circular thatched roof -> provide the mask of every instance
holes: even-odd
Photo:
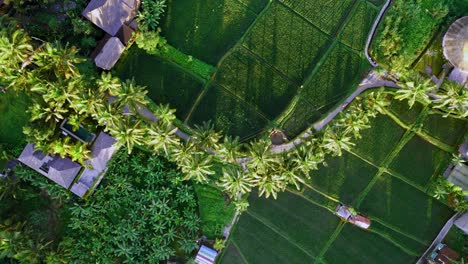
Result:
[[[443,42],[444,54],[447,59],[456,67],[463,71],[468,72],[468,15],[459,19],[452,24],[447,32],[444,37]]]

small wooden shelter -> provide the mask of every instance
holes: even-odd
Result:
[[[336,207],[335,211],[338,216],[344,221],[346,221],[354,225],[364,229],[368,229],[369,228],[371,223],[369,219],[361,215],[357,214],[347,206],[341,204]]]
[[[441,243],[436,246],[436,247],[428,258],[428,263],[433,264],[447,264],[454,263],[454,261],[456,261],[460,258],[460,254],[459,254],[447,246],[447,245]]]
[[[214,250],[203,245],[200,248],[198,253],[195,259],[195,262],[198,264],[214,264],[218,253]]]

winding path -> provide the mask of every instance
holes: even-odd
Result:
[[[392,1],[393,0],[387,0],[387,1],[381,10],[378,16],[373,25],[369,35],[368,36],[366,43],[365,50],[365,55],[367,59],[373,67],[375,67],[379,66],[377,62],[370,56],[370,47],[371,45],[377,29],[385,13],[389,7]]]
[[[274,153],[280,153],[291,150],[296,146],[301,144],[305,139],[311,136],[313,132],[312,130],[319,131],[325,127],[329,123],[342,111],[358,96],[365,91],[372,88],[386,87],[395,88],[399,88],[397,84],[391,81],[385,80],[382,76],[378,74],[373,71],[371,71],[365,79],[361,82],[356,90],[349,96],[338,106],[331,112],[325,117],[321,120],[313,124],[312,128],[310,128],[303,132],[302,134],[292,141],[281,145],[272,146],[271,151]]]
[[[295,139],[293,141],[280,145],[272,145],[271,150],[272,153],[280,153],[294,149],[298,145],[302,144],[305,139],[311,136],[313,132],[312,130],[319,131],[325,127],[329,123],[354,100],[358,96],[368,89],[375,88],[384,87],[399,88],[397,84],[391,81],[387,80],[381,75],[377,74],[375,71],[371,70],[367,77],[359,84],[358,88],[330,113],[321,120],[313,124],[313,127],[307,129]],[[378,27],[386,11],[393,0],[387,0],[376,19],[368,36],[365,48],[365,55],[370,64],[374,67],[378,67],[378,64],[369,54],[370,47]],[[140,115],[152,122],[158,122],[159,118],[154,115],[151,111],[146,108],[142,108],[138,110]],[[172,127],[176,130],[175,134],[183,140],[188,141],[192,138],[178,128],[174,126]],[[238,163],[243,165],[250,160],[248,157],[238,159]],[[212,154],[216,154],[216,152],[212,150],[206,150]]]

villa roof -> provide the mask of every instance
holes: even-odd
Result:
[[[97,66],[105,70],[110,70],[115,64],[119,59],[125,48],[125,47],[120,40],[116,37],[110,37],[105,43],[102,47],[97,54],[97,55],[94,60],[95,60],[96,67]]]
[[[465,212],[465,213],[455,220],[454,224],[460,229],[463,231],[468,235],[468,212]]]
[[[200,264],[211,264],[215,263],[215,260],[218,253],[214,250],[203,245],[200,248],[195,260],[195,263]]]
[[[119,30],[116,35],[123,44],[125,45],[129,42],[132,37],[133,33],[135,30],[129,26],[128,26],[124,24]]]
[[[135,0],[91,0],[90,2],[83,12],[82,15],[106,32],[114,37],[125,22],[129,22],[136,17],[139,4],[139,1]]]
[[[461,71],[468,72],[468,15],[459,19],[452,24],[447,32],[444,37],[443,42],[444,54],[447,59],[456,67],[460,69]]]
[[[467,191],[468,189],[468,168],[466,165],[462,164],[457,164],[452,170],[448,176],[447,180],[460,187],[465,191]]]
[[[71,191],[82,198],[86,192],[92,187],[98,178],[104,174],[107,168],[107,164],[110,160],[117,149],[115,145],[116,140],[108,134],[101,132],[96,139],[93,144],[91,151],[92,158],[86,162],[89,167],[84,169],[77,183],[72,186]]]
[[[82,168],[80,164],[74,162],[67,158],[62,158],[58,156],[52,156],[46,155],[42,152],[35,149],[33,144],[28,144],[23,151],[19,157],[18,160],[24,164],[45,176],[65,188],[69,188],[72,183]]]

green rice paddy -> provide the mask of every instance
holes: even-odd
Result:
[[[214,69],[212,76],[200,78],[200,73],[179,60],[167,58],[171,54],[150,55],[138,50],[118,63],[117,72],[122,78],[135,77],[136,82],[148,86],[150,98],[159,103],[167,103],[177,110],[176,116],[188,125],[198,124],[205,121],[212,120],[216,128],[232,135],[239,136],[244,140],[254,137],[273,127],[280,127],[291,137],[298,135],[303,129],[319,119],[356,88],[358,83],[369,68],[368,62],[364,59],[362,45],[377,11],[375,6],[365,1],[306,1],[228,0],[224,1],[208,0],[190,1],[168,1],[166,13],[161,24],[162,34],[180,58],[192,58],[208,69]]]
[[[249,199],[251,205],[241,218],[229,242],[236,251],[223,255],[219,263],[236,263],[231,259],[241,254],[243,263],[359,263],[412,263],[425,251],[445,223],[454,213],[449,207],[428,195],[427,191],[430,178],[441,174],[449,164],[451,154],[425,140],[416,132],[419,125],[427,123],[432,116],[427,114],[427,109],[420,108],[413,116],[395,114],[396,118],[405,119],[405,127],[401,127],[397,122],[388,116],[382,115],[373,120],[372,127],[363,133],[363,138],[358,141],[352,152],[347,152],[341,157],[327,158],[328,165],[310,173],[311,178],[300,192],[292,189],[279,195],[277,200],[259,198],[253,193]],[[366,230],[341,222],[333,212],[339,202],[350,205],[372,220],[370,229]],[[451,123],[452,131],[460,131],[452,137],[460,139],[466,124],[462,122],[457,125]],[[387,111],[402,113],[406,106],[397,101],[391,101],[398,106],[390,105]],[[256,240],[254,247],[242,246],[247,240],[251,241],[259,236],[264,243],[258,245],[260,240]],[[427,127],[427,134],[434,135],[438,133],[437,127]],[[278,242],[279,249],[270,247]],[[291,253],[295,254],[291,260],[287,261]],[[385,135],[382,139],[379,135]]]

